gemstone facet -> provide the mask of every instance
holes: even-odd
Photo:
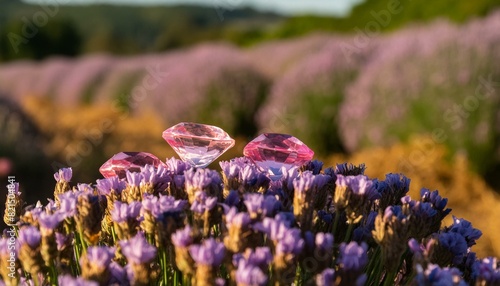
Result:
[[[234,146],[235,142],[225,131],[218,127],[209,125],[194,123],[190,123],[182,122],[164,131],[162,136],[180,157],[184,161],[195,167],[205,167],[208,165],[230,148]]]
[[[266,133],[260,135],[245,146],[243,155],[249,158],[259,167],[265,171],[267,171],[274,180],[282,176],[281,168],[284,167],[288,169],[294,166],[300,167],[310,161],[313,157],[314,153],[311,149],[298,139],[290,135],[274,133]]]
[[[143,152],[121,152],[116,154],[102,165],[99,170],[102,175],[106,178],[117,176],[120,178],[125,178],[127,170],[131,172],[141,172],[140,168],[146,165],[151,165],[155,167],[164,164],[155,156],[149,153]]]

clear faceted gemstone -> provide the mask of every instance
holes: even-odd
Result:
[[[255,164],[275,178],[283,176],[282,175],[281,167],[285,167],[287,170],[294,166],[300,167],[308,162],[313,158],[314,152],[306,145],[298,139],[290,135],[273,133],[266,133],[260,135],[245,146],[244,151],[244,155],[252,160]]]
[[[102,175],[106,178],[117,176],[120,178],[125,178],[127,170],[131,172],[141,172],[140,168],[146,165],[152,165],[156,167],[163,164],[165,164],[155,156],[149,153],[143,152],[121,152],[116,154],[102,165],[99,170]]]
[[[163,137],[179,156],[184,161],[195,167],[205,167],[208,165],[230,148],[234,146],[235,142],[225,131],[218,127],[209,125],[194,123],[180,123],[163,131]]]

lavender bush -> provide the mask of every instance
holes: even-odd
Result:
[[[308,145],[321,154],[325,154],[329,151],[342,152],[344,148],[337,130],[338,112],[340,105],[344,99],[345,89],[356,77],[360,67],[364,60],[365,53],[356,54],[351,57],[346,57],[343,50],[345,45],[351,42],[349,38],[331,38],[317,53],[309,55],[289,69],[283,76],[274,83],[269,97],[264,106],[259,112],[258,120],[262,131],[295,134],[303,138],[310,138]],[[371,49],[367,48],[364,52],[368,53]]]
[[[481,236],[481,232],[464,219],[454,218],[453,225],[442,227],[441,222],[451,211],[438,192],[423,189],[417,201],[407,196],[410,180],[402,175],[390,173],[384,181],[368,178],[363,174],[366,167],[341,164],[323,170],[321,161],[313,161],[300,168],[291,168],[279,181],[273,181],[246,158],[237,158],[221,163],[222,172],[206,169],[195,169],[183,162],[172,158],[158,168],[146,165],[137,173],[127,172],[123,180],[116,177],[97,180],[95,184],[71,184],[72,169],[61,169],[54,176],[56,182],[53,200],[23,208],[18,189],[11,193],[18,202],[13,209],[16,223],[6,230],[0,241],[0,283],[7,285],[25,284],[34,285],[163,285],[316,285],[496,285],[500,282],[500,263],[493,257],[478,259],[471,248]]]
[[[484,173],[498,158],[490,154],[497,154],[498,131],[496,127],[499,116],[498,111],[500,69],[496,63],[500,58],[499,48],[500,38],[497,32],[500,26],[500,13],[495,13],[485,19],[476,21],[460,27],[444,22],[435,23],[430,27],[416,27],[398,32],[383,38],[378,51],[372,55],[370,60],[358,77],[347,90],[346,98],[340,110],[340,128],[342,140],[350,151],[373,145],[388,145],[398,141],[406,140],[414,133],[431,133],[438,143],[445,143],[454,151],[465,151],[478,171]]]

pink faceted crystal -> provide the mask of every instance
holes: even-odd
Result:
[[[121,152],[116,154],[102,165],[99,170],[102,175],[106,178],[117,176],[120,178],[125,178],[127,170],[131,172],[140,172],[140,168],[146,165],[151,165],[155,167],[164,164],[155,156],[149,153],[143,152]]]
[[[258,166],[265,171],[267,171],[272,176],[282,177],[281,168],[284,167],[288,169],[294,166],[301,166],[307,163],[313,158],[314,152],[302,142],[296,138],[290,135],[273,133],[266,133],[259,136],[247,144],[244,149],[244,156],[249,158]]]
[[[235,142],[225,131],[218,127],[209,125],[194,123],[180,123],[164,131],[162,136],[180,157],[184,161],[195,167],[205,167],[208,165],[230,148],[234,146]]]

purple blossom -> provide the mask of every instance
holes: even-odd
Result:
[[[348,271],[357,272],[362,271],[368,262],[368,257],[367,252],[368,248],[367,244],[363,242],[363,243],[359,244],[356,242],[350,242],[349,244],[343,243],[340,246],[338,263],[344,271]]]
[[[193,242],[193,238],[191,235],[192,231],[191,226],[187,225],[182,229],[178,230],[174,233],[172,235],[172,242],[174,246],[179,247],[186,247],[190,246]]]
[[[58,285],[61,286],[97,286],[99,285],[96,281],[87,280],[81,277],[76,278],[68,274],[66,275],[62,275],[58,277]]]
[[[316,234],[315,239],[315,245],[317,249],[321,251],[321,253],[324,253],[332,250],[334,245],[334,239],[333,234],[320,232]]]
[[[236,272],[236,283],[243,285],[263,285],[261,286],[267,285],[268,281],[268,276],[263,272],[261,268],[249,263],[239,263]]]
[[[215,171],[208,169],[199,169],[201,168],[196,169],[192,168],[185,171],[184,174],[185,179],[186,189],[203,190],[210,187],[212,185],[218,185],[222,183],[219,174]]]
[[[129,285],[129,283],[127,275],[126,270],[116,262],[112,261],[109,265],[111,276],[109,283],[111,285],[125,285],[123,286]]]
[[[55,234],[57,248],[59,252],[60,251],[63,250],[63,249],[71,244],[73,238],[73,234],[69,234],[67,235],[57,232]]]
[[[325,286],[334,285],[335,283],[335,270],[330,268],[328,268],[324,270],[319,274],[317,275],[315,279],[316,285],[321,286]]]
[[[71,167],[69,168],[65,168],[59,169],[59,171],[54,174],[54,177],[56,181],[62,183],[66,182],[70,182],[70,181],[72,177],[72,169]]]
[[[276,250],[277,255],[283,254],[282,255],[290,254],[299,255],[302,251],[305,245],[305,241],[302,238],[300,229],[294,228],[284,230],[281,238],[277,239]]]
[[[311,160],[313,161],[309,161],[305,166],[305,170],[311,171],[314,174],[312,175],[316,175],[320,174],[321,170],[323,166],[323,162],[316,160]]]
[[[454,215],[453,217],[453,225],[449,228],[446,230],[449,232],[453,232],[458,233],[464,237],[467,242],[467,246],[470,247],[476,244],[476,240],[480,238],[482,234],[482,232],[481,231],[477,229],[472,227],[472,224],[468,221],[464,219],[457,219]]]
[[[236,206],[241,202],[239,192],[236,190],[231,190],[228,195],[224,201],[224,204],[229,206],[232,207],[232,206]]]
[[[414,280],[417,285],[448,285],[465,286],[468,284],[461,278],[462,274],[458,269],[454,268],[441,268],[437,265],[433,264],[429,264],[425,272],[420,265],[417,265],[417,275]]]
[[[110,194],[111,190],[116,190],[119,194],[124,189],[125,189],[126,185],[125,181],[120,180],[118,176],[108,178],[104,179],[100,179],[96,181],[97,185],[96,183],[97,191],[98,191],[100,195],[106,195]]]
[[[337,164],[332,172],[336,175],[351,176],[363,175],[366,169],[366,168],[365,164],[361,164],[358,166],[351,164],[347,163],[343,163],[341,164]]]
[[[440,196],[438,191],[435,191],[431,192],[430,190],[423,188],[421,191],[421,199],[419,199],[423,202],[430,202],[435,209],[442,213],[442,217],[443,217],[450,213],[452,209],[445,209],[446,206],[449,199],[443,198]]]
[[[232,207],[225,215],[225,219],[227,227],[229,228],[233,226],[239,227],[240,228],[248,226],[251,222],[251,218],[249,214],[245,212],[238,212],[236,208]]]
[[[478,268],[478,275],[477,279],[483,283],[479,285],[500,285],[500,265],[496,257],[487,257],[480,261]]]
[[[444,232],[437,235],[437,238],[439,242],[439,246],[449,251],[453,255],[453,259],[452,263],[455,265],[459,265],[462,261],[463,257],[467,254],[468,250],[467,242],[465,238],[461,234],[453,232],[447,232],[449,233]]]
[[[76,207],[77,203],[78,194],[76,193],[70,192],[66,192],[62,194],[59,194],[60,204],[60,211],[62,215],[66,218],[76,215],[77,209]]]
[[[201,245],[191,245],[189,248],[189,252],[194,261],[198,264],[211,266],[218,267],[222,262],[224,258],[225,252],[225,248],[223,243],[216,242],[213,238],[205,239]]]
[[[337,178],[336,183],[337,187],[342,187],[347,188],[351,190],[353,194],[365,196],[371,200],[374,200],[380,197],[374,185],[372,180],[367,177],[363,175],[353,176],[346,176],[337,174]]]
[[[122,249],[122,252],[125,256],[129,262],[136,264],[142,264],[151,262],[154,257],[156,256],[157,250],[154,246],[150,245],[146,240],[143,233],[139,232],[136,236],[128,240],[121,241],[119,242]]]
[[[78,183],[77,186],[77,192],[83,193],[87,192],[88,193],[93,193],[94,189],[92,186],[93,185],[88,184]]]
[[[201,214],[211,210],[217,205],[217,198],[215,197],[211,197],[207,196],[205,192],[201,191],[197,191],[195,194],[195,199],[191,206],[191,209],[193,212]]]
[[[87,250],[86,254],[85,254],[88,260],[92,265],[97,267],[99,269],[107,269],[109,266],[114,256],[115,249],[113,248],[108,247],[104,246],[90,246]],[[82,261],[83,257],[79,260]]]
[[[49,214],[45,212],[42,212],[39,217],[38,221],[39,221],[41,227],[52,230],[56,229],[59,225],[65,218],[63,213],[59,212],[53,213],[54,214]]]
[[[111,212],[111,216],[113,220],[117,223],[125,222],[132,219],[136,220],[139,215],[141,208],[141,203],[139,202],[134,201],[129,204],[120,202],[121,201],[115,201],[113,210]]]
[[[129,186],[136,186],[136,187],[140,186],[140,184],[142,180],[142,174],[137,172],[131,172],[128,170],[126,170],[126,176],[127,182]]]
[[[263,194],[257,193],[247,193],[249,194],[244,194],[244,203],[246,207],[248,212],[251,216],[256,218],[260,216],[264,211],[263,206],[265,198]]]
[[[36,227],[32,226],[25,226],[27,227],[22,227],[19,231],[18,239],[19,243],[21,246],[26,244],[30,246],[30,248],[34,249],[38,246],[40,245],[41,239],[41,234],[39,230]]]
[[[166,160],[166,166],[167,170],[171,172],[175,175],[183,175],[186,169],[187,170],[191,168],[191,167],[189,164],[181,160],[180,160],[173,157],[171,158]]]

